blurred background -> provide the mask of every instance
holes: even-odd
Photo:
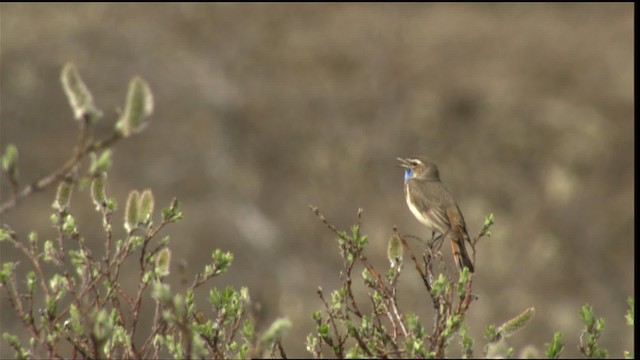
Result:
[[[129,190],[152,188],[159,208],[167,206],[174,196],[182,202],[185,220],[166,229],[173,243],[173,290],[185,290],[179,279],[200,271],[216,247],[236,254],[230,272],[215,279],[197,294],[203,306],[210,286],[249,286],[261,329],[283,315],[294,323],[283,343],[289,356],[308,357],[303,340],[314,328],[310,313],[322,307],[315,290],[337,288],[341,263],[333,234],[307,209],[314,204],[340,229],[357,222],[357,208],[364,208],[364,231],[371,239],[365,255],[381,270],[387,269],[386,246],[394,224],[404,233],[426,237],[427,231],[409,212],[404,199],[402,170],[396,167],[396,157],[425,154],[439,165],[441,175],[465,216],[470,233],[477,234],[489,212],[496,214],[492,237],[479,243],[474,291],[480,300],[473,303],[467,320],[478,356],[482,353],[484,327],[491,323],[500,324],[532,305],[538,310],[533,322],[507,342],[517,350],[532,344],[542,352],[556,330],[565,333],[565,357],[578,355],[577,344],[582,325],[578,313],[585,302],[607,321],[602,343],[614,358],[633,348],[633,331],[625,324],[626,298],[634,293],[634,129],[633,4],[1,4],[0,112],[2,152],[9,143],[17,144],[20,155],[19,170],[23,186],[52,171],[69,157],[78,131],[58,76],[66,61],[75,63],[105,116],[95,127],[95,137],[108,135],[124,102],[128,80],[138,74],[148,80],[157,102],[151,125],[143,133],[117,143],[106,193],[119,201],[118,222]],[[38,230],[41,241],[54,235],[49,220],[54,187],[28,198],[1,218],[25,240],[29,230]],[[430,330],[431,303],[413,267],[408,265],[399,286],[402,310],[418,312]],[[73,194],[72,211],[82,232],[100,255],[102,250],[101,221],[86,191]],[[24,334],[3,294],[0,307],[2,331]],[[2,262],[22,259],[10,245],[2,243]],[[11,192],[3,176],[0,191],[4,202]],[[0,357],[14,356],[3,340]],[[442,247],[446,260],[452,265],[450,249]],[[180,261],[188,263],[184,276],[178,270]],[[363,302],[367,291],[356,281]]]

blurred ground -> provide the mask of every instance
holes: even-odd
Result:
[[[426,232],[406,208],[402,191],[402,171],[394,166],[396,157],[423,153],[437,162],[443,179],[454,195],[474,235],[490,211],[497,216],[493,237],[480,245],[474,289],[480,300],[473,304],[468,321],[478,356],[482,350],[484,326],[502,322],[532,305],[538,310],[533,323],[508,341],[518,350],[531,343],[542,351],[556,330],[565,332],[565,357],[578,355],[579,309],[586,301],[607,321],[602,343],[614,358],[633,348],[632,331],[625,324],[626,298],[634,293],[633,4],[121,4],[1,4],[0,147],[15,142],[20,152],[20,174],[25,184],[49,172],[69,156],[77,132],[58,78],[64,62],[75,62],[105,116],[95,129],[98,135],[111,128],[125,99],[127,81],[137,73],[149,81],[157,102],[152,124],[144,133],[116,145],[107,191],[123,205],[129,189],[150,187],[163,207],[176,195],[183,203],[186,220],[168,230],[173,238],[175,261],[187,260],[189,277],[202,267],[215,247],[232,251],[237,257],[229,273],[215,280],[212,285],[249,286],[252,298],[261,304],[263,327],[278,316],[288,316],[295,325],[283,342],[290,356],[306,356],[303,339],[312,329],[311,312],[322,307],[315,293],[317,285],[329,290],[337,285],[339,257],[331,234],[307,208],[315,204],[340,228],[355,223],[358,206],[364,208],[364,231],[371,237],[367,256],[379,266],[386,266],[386,242],[395,224],[404,232],[424,236]],[[54,188],[31,197],[1,219],[24,236],[34,228],[44,239],[52,234],[48,219]],[[431,308],[419,280],[409,267],[401,284],[403,307],[427,317]],[[74,194],[75,214],[88,240],[100,244],[99,220],[86,193]],[[20,330],[3,294],[1,309],[2,332]],[[3,244],[2,261],[17,259],[15,251]],[[2,177],[1,194],[5,199],[10,190]],[[0,357],[14,356],[3,342]]]

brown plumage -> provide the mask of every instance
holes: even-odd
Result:
[[[415,217],[433,231],[437,232],[450,240],[454,259],[461,271],[465,266],[474,273],[474,267],[463,242],[470,241],[463,216],[452,196],[440,180],[437,165],[423,157],[413,157],[405,159],[397,158],[402,162],[401,166],[405,168],[405,195],[408,206]]]

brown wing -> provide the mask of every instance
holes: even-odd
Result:
[[[468,235],[464,218],[457,205],[453,204],[453,205],[449,206],[446,211],[446,215],[453,231],[462,235],[466,241],[469,237]]]
[[[446,214],[451,224],[452,223],[450,240],[455,262],[461,270],[465,267],[469,268],[470,272],[474,272],[474,267],[466,250],[465,241],[469,241],[469,238],[463,216],[456,204],[447,208]]]
[[[471,272],[474,272],[474,267],[468,254],[465,247],[464,242],[469,240],[464,219],[458,207],[447,189],[438,181],[429,181],[413,179],[408,182],[407,192],[409,191],[413,204],[418,211],[426,218],[432,228],[450,239],[454,259],[459,268],[468,267]]]
[[[408,190],[414,206],[427,220],[432,228],[436,231],[442,234],[446,234],[451,227],[449,219],[445,210],[445,205],[450,199],[450,195],[440,182],[427,181],[414,179],[408,182]]]

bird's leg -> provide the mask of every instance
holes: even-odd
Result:
[[[433,246],[437,240],[436,233],[436,231],[432,230],[432,234],[431,239],[426,241],[427,246],[431,249],[433,249]]]
[[[443,234],[439,234],[434,240],[433,236],[435,236],[435,232],[432,236],[432,244],[434,249],[439,250],[442,245],[445,235]]]

